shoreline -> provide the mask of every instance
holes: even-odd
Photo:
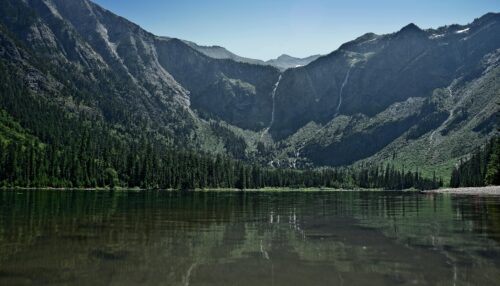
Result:
[[[276,187],[269,187],[258,189],[245,189],[223,188],[218,188],[194,189],[190,190],[172,189],[156,189],[134,188],[116,188],[114,189],[102,187],[94,188],[68,188],[46,187],[2,187],[0,191],[34,191],[38,190],[43,191],[99,191],[130,192],[154,191],[167,192],[179,192],[183,191],[188,192],[246,192],[250,193],[259,192],[329,192],[391,192],[391,190],[378,189],[374,188],[373,189],[355,188],[351,189],[343,188],[332,188],[320,187],[298,188],[284,187],[280,188]],[[392,192],[417,192],[420,190],[412,189],[406,190],[395,190]]]
[[[452,194],[475,195],[500,195],[500,186],[487,186],[485,187],[472,187],[450,188],[445,188],[430,190],[419,190],[415,189],[395,190],[373,189],[355,188],[351,189],[339,188],[327,188],[323,187],[313,188],[288,188],[290,187],[278,188],[270,187],[259,189],[243,189],[223,188],[215,189],[211,188],[203,189],[184,190],[176,189],[155,189],[133,188],[116,188],[114,189],[102,187],[94,188],[67,188],[45,187],[4,187],[0,188],[0,191],[83,191],[110,192],[142,192],[146,191],[165,192],[179,192],[183,191],[188,192],[245,192],[249,193],[270,192],[282,193],[305,192],[417,192],[425,194]]]
[[[424,193],[448,194],[476,195],[499,195],[500,197],[500,186],[487,186],[485,187],[472,187],[450,188],[445,188],[433,190],[425,191],[422,192]]]

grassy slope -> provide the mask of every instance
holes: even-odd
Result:
[[[5,144],[12,142],[20,142],[24,143],[31,142],[37,142],[38,140],[37,138],[29,134],[29,132],[22,128],[13,118],[9,116],[5,110],[0,109],[0,143]]]

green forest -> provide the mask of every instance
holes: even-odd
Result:
[[[500,137],[495,137],[485,146],[475,151],[468,160],[461,161],[457,167],[453,170],[450,181],[450,187],[477,187],[491,185],[500,185]]]
[[[417,172],[397,170],[391,165],[373,167],[312,170],[295,170],[270,168],[247,164],[241,161],[219,155],[215,156],[170,148],[160,142],[144,137],[137,141],[112,135],[114,133],[101,126],[88,124],[83,125],[78,121],[57,113],[31,112],[24,114],[39,114],[32,117],[33,123],[38,122],[47,129],[41,129],[40,135],[46,138],[43,142],[36,137],[31,135],[11,118],[5,111],[0,111],[1,138],[0,143],[0,187],[110,187],[178,189],[213,188],[225,188],[254,189],[268,187],[314,187],[351,188],[355,187],[370,188],[404,189],[413,187],[423,189],[434,188],[442,184],[435,178],[431,180],[424,178]],[[52,122],[58,122],[64,126],[40,123],[42,119]]]
[[[424,178],[417,172],[397,170],[391,165],[353,169],[348,168],[338,169],[304,170],[276,169],[247,164],[230,158],[168,148],[163,144],[143,138],[137,142],[129,142],[112,137],[106,132],[97,128],[87,127],[72,135],[73,142],[68,145],[50,144],[42,143],[34,137],[23,133],[19,125],[11,124],[12,134],[22,140],[2,140],[0,147],[0,187],[79,187],[83,188],[102,187],[113,187],[169,189],[222,188],[255,189],[269,187],[286,187],[373,188],[398,189],[414,188],[425,189],[435,188],[443,184],[435,178],[432,180]],[[2,125],[8,122],[6,113],[2,111]]]

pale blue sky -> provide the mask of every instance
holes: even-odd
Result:
[[[336,49],[343,43],[353,39],[367,32],[373,32],[378,34],[394,32],[412,21],[422,28],[431,28],[454,23],[465,24],[488,12],[500,12],[500,0],[347,0],[341,1],[327,0],[138,0],[93,0],[103,7],[138,24],[147,30],[157,35],[175,37],[192,41],[204,45],[220,45],[241,56],[267,60],[284,53],[296,56],[303,57],[314,54],[326,54]]]

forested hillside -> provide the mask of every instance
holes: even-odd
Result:
[[[458,166],[453,170],[450,182],[450,187],[477,187],[491,185],[500,185],[500,137],[496,137],[489,142],[488,144],[474,152],[471,157],[465,160],[461,160]]]

